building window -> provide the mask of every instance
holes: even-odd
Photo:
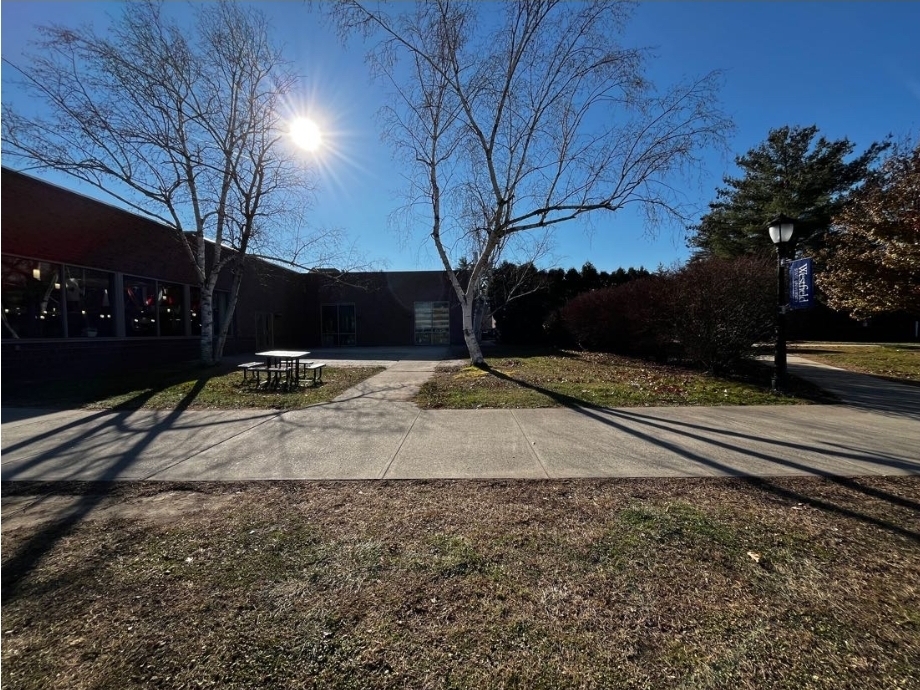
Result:
[[[327,304],[321,306],[321,339],[323,347],[351,347],[356,345],[356,313],[354,304]]]
[[[449,303],[445,302],[415,302],[415,345],[448,345],[450,341],[449,316]]]
[[[112,309],[112,296],[114,288],[114,275],[110,273],[87,269],[65,266],[64,296],[67,316],[67,335],[72,338],[83,337],[111,337],[115,335],[115,326]]]
[[[2,297],[3,339],[115,337],[118,333],[117,323],[119,316],[115,311],[117,292],[123,290],[125,335],[132,337],[185,336],[188,307],[186,285],[163,283],[150,279],[125,276],[119,285],[113,272],[70,266],[3,255],[2,260]],[[228,294],[223,292],[221,297],[215,296],[215,310],[226,309]],[[200,330],[199,319],[193,313],[191,323]]]
[[[124,276],[125,334],[130,337],[152,337],[157,335],[157,297],[156,282],[152,280]]]
[[[185,336],[185,322],[184,321],[185,307],[184,286],[177,284],[158,283],[158,295],[157,299],[158,309],[159,335],[164,336]]]
[[[64,326],[60,266],[40,261],[2,256],[2,294],[3,338],[59,338],[64,336]]]
[[[201,336],[200,297],[200,288],[196,287],[190,287],[190,314],[191,336]]]

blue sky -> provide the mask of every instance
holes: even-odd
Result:
[[[705,155],[703,178],[685,187],[686,195],[704,212],[724,174],[736,172],[731,159],[763,141],[771,127],[815,124],[830,138],[848,137],[860,150],[891,133],[897,138],[920,133],[920,2],[652,2],[639,4],[624,40],[628,45],[652,48],[656,57],[647,64],[646,75],[659,86],[714,70],[725,71],[720,106],[736,122],[728,153],[712,150]],[[387,144],[381,140],[376,114],[383,101],[382,90],[370,82],[358,44],[345,48],[304,4],[296,2],[259,2],[275,26],[278,38],[304,77],[302,95],[290,108],[313,115],[325,130],[330,146],[321,154],[319,188],[308,222],[317,227],[340,226],[362,247],[367,258],[390,270],[424,270],[441,268],[422,226],[407,233],[393,228],[389,217],[400,205],[400,173]],[[622,213],[594,218],[589,229],[580,225],[563,226],[556,234],[553,263],[567,268],[591,261],[600,271],[640,265],[650,269],[687,259],[684,237],[676,230],[663,229],[651,238],[638,217]],[[17,63],[37,24],[52,22],[69,25],[91,22],[100,30],[107,26],[106,13],[118,12],[112,2],[56,2],[5,0],[0,5],[2,58]],[[10,81],[10,69],[3,68],[2,101],[26,106]],[[48,173],[42,177],[62,186],[100,197],[65,177]]]

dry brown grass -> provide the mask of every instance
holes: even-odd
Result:
[[[880,478],[849,480],[790,478],[779,480],[703,479],[527,482],[445,482],[53,485],[5,484],[3,500],[3,616],[2,681],[5,688],[627,688],[916,688],[920,654],[920,478]]]
[[[487,357],[486,367],[460,366],[442,366],[421,388],[416,400],[419,407],[461,409],[484,408],[525,408],[575,405],[605,407],[686,406],[804,404],[811,402],[832,402],[832,398],[815,387],[793,377],[786,395],[776,395],[771,390],[771,369],[758,362],[749,362],[745,368],[731,376],[719,376],[696,370],[605,353],[560,350],[549,354],[508,352]]]
[[[870,374],[905,383],[920,384],[920,345],[914,344],[871,345],[821,344],[804,344],[790,346],[791,352],[816,361],[853,371]]]
[[[321,383],[313,385],[312,380],[291,390],[256,387],[254,377],[243,379],[243,372],[230,363],[211,368],[201,368],[191,363],[174,366],[140,371],[118,376],[99,377],[89,380],[71,380],[47,381],[3,390],[4,405],[11,407],[27,407],[36,406],[64,409],[82,407],[93,409],[298,409],[329,401],[355,385],[381,371],[384,367],[325,367]]]

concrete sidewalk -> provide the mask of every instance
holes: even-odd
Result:
[[[142,480],[525,478],[758,475],[859,475],[920,473],[920,388],[900,385],[790,358],[790,372],[818,382],[847,401],[847,405],[805,406],[494,410],[420,410],[407,400],[434,369],[437,360],[391,359],[385,371],[329,403],[298,411],[56,412],[5,409],[2,430],[2,480]]]
[[[818,386],[835,395],[845,404],[852,407],[880,414],[901,415],[920,420],[920,386],[905,384],[877,377],[852,372],[816,362],[800,356],[788,356],[789,372]]]

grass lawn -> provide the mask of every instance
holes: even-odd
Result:
[[[920,652],[920,477],[860,479],[676,479],[550,482],[387,482],[206,484],[4,485],[2,545],[2,686],[10,689],[265,688],[917,688]]]
[[[781,396],[773,394],[770,389],[771,367],[751,362],[746,375],[730,378],[713,376],[697,371],[602,353],[558,351],[550,354],[488,356],[485,369],[470,366],[444,367],[422,386],[416,402],[423,408],[515,408],[548,407],[573,404],[608,407],[698,405],[739,405],[792,404],[815,401],[830,402],[829,398],[805,382],[793,380],[790,387],[791,395]]]
[[[909,344],[860,346],[835,344],[816,346],[790,346],[790,352],[836,367],[870,374],[900,381],[920,384],[920,345]]]
[[[53,408],[126,409],[293,409],[328,401],[368,377],[384,369],[380,367],[325,367],[321,386],[305,385],[291,392],[276,390],[259,390],[252,383],[243,381],[242,372],[228,365],[205,369],[192,363],[178,367],[162,368],[114,377],[102,377],[80,382],[63,381],[38,383],[2,391],[4,406],[40,406]]]

